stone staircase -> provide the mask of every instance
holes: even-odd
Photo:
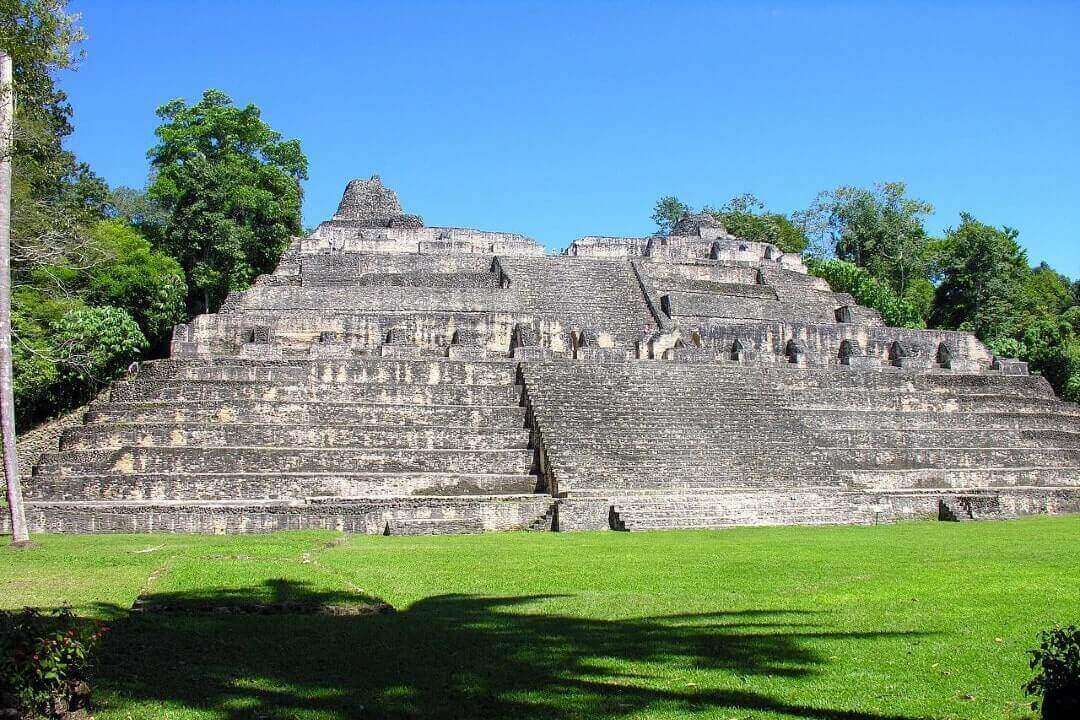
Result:
[[[200,360],[169,360],[146,363],[135,378],[115,384],[107,399],[93,404],[83,425],[64,432],[58,452],[46,454],[36,466],[26,492],[33,508],[52,502],[52,524],[68,529],[101,514],[104,502],[119,511],[146,504],[173,508],[172,512],[157,511],[156,523],[185,523],[184,515],[224,508],[266,505],[291,508],[302,526],[362,525],[366,531],[412,533],[477,531],[493,525],[528,526],[549,511],[538,492],[544,489],[524,421],[514,365],[508,362],[455,362],[437,358],[416,360],[368,358],[333,361],[265,361],[219,358]],[[499,518],[486,517],[481,504],[495,497]],[[87,518],[79,518],[79,504],[88,507]],[[519,517],[508,511],[517,499]],[[346,522],[351,507],[357,515]]]
[[[247,532],[315,527],[367,533],[420,534],[507,529],[668,528],[774,524],[867,523],[921,517],[964,519],[1080,510],[1080,407],[1059,401],[1043,378],[1029,376],[1025,363],[995,356],[969,332],[888,328],[878,314],[808,273],[800,258],[771,245],[733,237],[711,215],[684,216],[668,236],[621,238],[589,236],[555,257],[530,238],[510,233],[424,226],[419,216],[403,213],[395,194],[375,178],[350,182],[336,215],[304,238],[294,238],[274,272],[227,298],[218,313],[199,316],[174,329],[171,359],[144,363],[135,376],[116,383],[36,466],[26,487],[29,519],[35,530]]]
[[[545,438],[552,479],[573,509],[595,504],[609,509],[609,527],[629,530],[767,524],[871,523],[910,517],[945,516],[1010,517],[1031,512],[1054,512],[1076,507],[1080,491],[1080,407],[1056,399],[1042,378],[959,374],[936,370],[920,373],[730,363],[702,365],[638,362],[598,369],[554,363],[524,370],[528,393]],[[593,521],[604,514],[595,508],[586,513]],[[939,507],[960,508],[943,514]]]

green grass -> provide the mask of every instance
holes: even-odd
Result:
[[[878,527],[766,528],[717,532],[516,534],[430,538],[339,536],[312,532],[240,537],[150,536],[38,536],[38,549],[0,554],[0,606],[73,604],[84,615],[106,618],[110,626],[95,690],[101,719],[430,718],[508,717],[523,720],[590,718],[842,718],[847,720],[917,718],[1025,718],[1033,715],[1020,689],[1028,674],[1025,653],[1042,627],[1080,621],[1080,516],[966,524],[912,523]],[[251,614],[215,610],[215,606],[277,602],[362,606],[378,598],[397,608],[392,614]],[[184,612],[128,612],[137,596]]]

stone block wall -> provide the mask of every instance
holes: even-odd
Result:
[[[994,357],[969,333],[889,328],[876,313],[808,274],[800,259],[771,245],[740,240],[707,214],[683,217],[670,236],[581,238],[562,255],[548,257],[537,242],[516,233],[424,227],[376,177],[351,183],[334,218],[290,244],[276,271],[228,297],[221,310],[176,328],[170,360],[144,363],[136,376],[116,383],[77,420],[31,437],[49,441],[25,487],[34,528],[76,532],[150,531],[251,532],[295,528],[333,528],[354,532],[427,533],[519,529],[632,529],[729,526],[738,524],[879,522],[920,516],[970,519],[1077,510],[1080,496],[1080,409],[1061,401],[1020,362]]]

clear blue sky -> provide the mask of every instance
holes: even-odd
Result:
[[[239,2],[76,1],[90,36],[83,65],[61,79],[76,109],[73,149],[112,184],[143,185],[157,106],[172,97],[196,98],[207,86],[225,90],[239,103],[256,102],[272,126],[301,141],[311,163],[303,215],[310,226],[332,214],[347,179],[377,172],[397,190],[407,211],[420,213],[429,225],[455,225],[524,232],[555,249],[584,234],[644,234],[651,231],[650,208],[660,194],[675,194],[690,204],[720,204],[736,193],[753,192],[780,212],[803,208],[822,188],[904,179],[913,194],[936,204],[933,231],[955,224],[962,209],[989,223],[1016,226],[1033,262],[1045,259],[1071,276],[1080,275],[1080,3],[649,3],[611,2],[481,3]]]

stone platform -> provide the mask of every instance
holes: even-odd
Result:
[[[868,523],[920,517],[956,520],[1080,511],[1080,408],[1058,400],[1045,382],[1016,361],[994,357],[969,333],[897,329],[807,272],[799,257],[732,236],[708,216],[687,216],[668,237],[584,237],[557,257],[521,234],[424,227],[420,217],[403,213],[393,192],[376,178],[350,182],[336,216],[290,246],[276,271],[228,298],[221,310],[176,328],[170,359],[148,362],[89,407],[83,425],[66,429],[56,449],[41,456],[25,486],[28,516],[35,530],[74,532],[251,532],[312,527],[394,535],[521,529],[643,529],[801,523]]]

